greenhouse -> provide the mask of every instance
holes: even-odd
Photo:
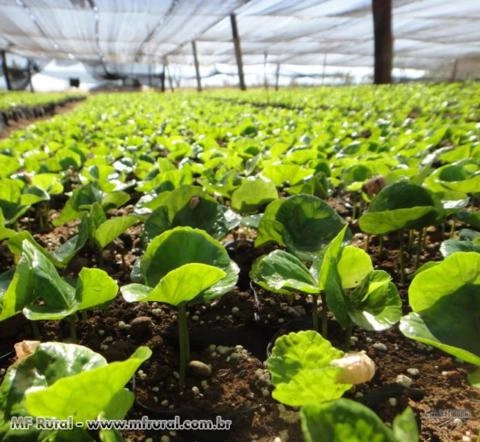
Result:
[[[480,25],[480,2],[467,0],[0,0],[0,441],[255,442],[480,442]]]

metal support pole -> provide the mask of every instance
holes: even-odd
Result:
[[[196,75],[197,87],[197,91],[200,92],[202,91],[202,87],[201,80],[199,64],[197,53],[196,42],[192,40],[191,45],[192,43],[192,48],[194,60],[195,69]]]
[[[390,84],[392,80],[393,41],[392,30],[392,0],[372,0],[372,5],[374,28],[374,52],[375,56],[374,67],[374,84]]]
[[[230,15],[231,24],[235,53],[238,69],[239,82],[239,86],[241,90],[246,90],[246,86],[245,84],[243,68],[242,53],[241,48],[236,19],[235,13]]]
[[[1,55],[3,71],[5,78],[5,79],[7,90],[12,90],[12,86],[11,85],[9,69],[8,68],[6,58],[6,52],[3,50],[0,51]]]

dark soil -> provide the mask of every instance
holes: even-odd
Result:
[[[139,345],[148,345],[154,354],[141,368],[130,387],[136,392],[136,402],[127,418],[171,419],[177,414],[184,418],[213,418],[217,416],[234,421],[232,430],[211,432],[125,432],[126,440],[181,441],[302,441],[297,410],[277,403],[271,396],[272,387],[265,364],[268,344],[279,334],[311,327],[312,298],[297,295],[294,299],[267,293],[249,283],[248,272],[254,259],[264,251],[254,250],[250,232],[236,241],[227,240],[229,253],[239,264],[242,271],[238,289],[209,305],[191,305],[189,311],[192,358],[211,366],[211,374],[199,377],[189,372],[183,392],[178,386],[177,326],[175,309],[163,304],[127,304],[120,296],[106,309],[89,312],[87,318],[78,318],[76,323],[79,342],[101,353],[110,361],[126,359]],[[407,339],[395,327],[385,332],[375,333],[354,329],[350,349],[365,350],[378,366],[373,380],[354,389],[345,395],[369,405],[384,421],[389,422],[407,406],[411,406],[417,417],[422,441],[475,441],[480,428],[480,391],[470,386],[466,378],[472,367],[434,349]],[[102,267],[122,285],[130,282],[129,275],[134,262],[141,253],[141,227],[135,226],[105,249],[101,257],[96,250],[83,249],[63,273],[71,276],[76,275],[83,265]],[[371,238],[368,247],[376,268],[387,270],[391,273],[404,300],[405,312],[408,312],[406,286],[399,284],[398,263],[399,237],[385,237],[381,254],[378,238]],[[26,217],[19,224],[35,233],[36,240],[51,251],[77,232],[75,223],[40,233],[33,219]],[[34,338],[30,326],[23,318],[19,317],[0,326],[0,355],[8,353],[15,342]],[[42,340],[68,341],[70,337],[67,321],[45,321],[39,327]],[[350,207],[339,197],[328,202],[350,221],[354,245],[365,247],[367,238],[352,219]],[[441,258],[438,251],[442,235],[438,229],[429,228],[426,245],[420,256],[420,263]],[[335,346],[346,349],[344,334],[333,320],[330,325],[330,338]],[[13,259],[3,244],[0,249],[2,271],[13,265]],[[13,361],[13,354],[0,360],[1,376]],[[414,246],[411,253],[406,252],[407,269],[412,273],[415,251]],[[404,385],[397,383],[399,374],[407,376],[411,380]]]

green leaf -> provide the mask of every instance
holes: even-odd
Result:
[[[314,331],[302,331],[295,333],[290,333],[277,339],[273,348],[272,353],[267,362],[275,389],[272,394],[275,399],[285,404],[293,406],[301,406],[319,403],[336,399],[342,396],[351,386],[350,384],[339,384],[336,379],[342,369],[329,365],[333,360],[341,357],[344,353],[333,347],[330,342]]]
[[[14,415],[24,416],[29,414],[25,407],[25,392],[32,387],[39,387],[44,388],[55,383],[59,379],[99,367],[108,364],[102,356],[83,346],[53,342],[46,343],[39,343],[33,354],[28,357],[19,360],[8,369],[0,387],[0,417],[2,413],[5,420],[9,419]]]
[[[239,269],[231,259],[223,246],[204,231],[187,227],[178,227],[163,233],[152,240],[146,250],[141,262],[141,268],[146,284],[151,287],[155,287],[169,272],[185,264],[194,263],[200,263],[220,268],[227,274],[224,278],[204,292],[203,296],[210,298],[219,296],[229,291],[235,286]]]
[[[23,247],[23,254],[30,266],[33,278],[32,282],[33,292],[32,298],[28,304],[24,306],[23,313],[29,320],[59,320],[80,310],[84,310],[108,302],[116,296],[118,289],[116,282],[106,274],[104,270],[83,268],[80,273],[76,289],[61,278],[53,265],[41,252],[38,248],[24,240]],[[42,299],[42,304],[31,302],[36,299]]]
[[[159,201],[158,205],[145,223],[145,233],[148,240],[160,234],[169,229],[179,226],[187,226],[201,229],[218,239],[223,238],[228,232],[239,224],[240,220],[239,216],[207,195],[201,188],[194,186],[182,186],[174,190],[163,197],[161,193],[159,198],[155,199]]]
[[[341,258],[341,254],[343,249],[343,244],[348,229],[346,225],[328,245],[324,253],[323,259],[318,261],[314,262],[313,267],[315,272],[319,274],[320,288],[325,291],[326,299],[328,307],[334,314],[338,322],[344,327],[348,326],[350,322],[348,315],[348,300],[342,287],[342,283],[340,275],[338,271],[338,264]]]
[[[477,368],[475,371],[471,372],[468,376],[469,383],[473,386],[480,389],[480,368]]]
[[[345,224],[344,220],[325,202],[319,198],[312,195],[295,195],[286,199],[274,201],[268,205],[260,222],[258,235],[255,245],[260,246],[269,241],[274,241],[281,245],[285,245],[289,251],[304,259],[312,259],[319,255],[329,242],[335,237]]]
[[[365,406],[354,401],[346,399],[338,399],[327,404],[321,405],[312,404],[302,408],[300,415],[302,430],[304,436],[305,442],[341,442],[345,441],[352,442],[400,442],[375,413]],[[415,439],[403,439],[402,442],[407,441],[415,442]]]
[[[472,160],[467,159],[443,166],[437,169],[426,179],[425,183],[433,192],[439,192],[443,190],[447,190],[466,194],[471,193],[477,193],[480,188],[480,176],[478,163]]]
[[[31,303],[24,308],[23,312],[26,317],[31,320],[50,319],[60,319],[72,313],[73,306],[76,304],[74,288],[60,277],[51,261],[33,244],[26,240],[22,244],[23,246],[22,255],[30,265],[33,277],[32,283],[34,292],[34,299],[40,298],[44,301],[43,305]]]
[[[98,306],[114,299],[118,292],[118,285],[104,270],[92,268],[82,268],[79,274],[79,278],[77,282],[75,297],[77,301],[76,310],[84,310]]]
[[[75,422],[85,422],[89,419],[94,419],[110,406],[112,400],[130,379],[141,364],[151,356],[151,351],[146,347],[140,347],[128,360],[120,362],[115,362],[61,378],[49,386],[29,388],[25,393],[25,405],[29,413],[35,416],[47,416],[59,419],[66,419],[72,415]]]
[[[394,435],[398,442],[409,441],[418,441],[419,437],[417,423],[413,411],[408,406],[400,415],[396,416],[393,422],[393,431]]]
[[[132,226],[139,221],[137,217],[133,215],[128,215],[126,216],[118,217],[114,217],[107,220],[101,224],[96,230],[94,236],[97,243],[102,249]]]
[[[317,283],[303,263],[295,256],[287,252],[280,250],[275,250],[268,255],[260,258],[255,261],[252,267],[250,274],[251,279],[260,286],[270,291],[277,293],[291,293],[297,291],[304,293],[318,294],[320,290]]]
[[[413,312],[401,319],[400,326],[401,332],[409,338],[437,347],[446,352],[473,364],[480,365],[480,342],[478,338],[478,331],[480,327],[480,317],[478,313],[480,309],[480,254],[472,252],[456,252],[437,265],[427,269],[415,276],[409,288],[409,302]]]
[[[22,189],[23,189],[24,185],[21,181],[7,178],[0,179],[0,210],[2,210],[6,224],[12,223],[28,210],[28,206],[22,206],[20,202]]]
[[[231,204],[233,209],[241,213],[250,213],[254,212],[262,206],[278,198],[277,190],[275,185],[272,181],[259,177],[250,177],[243,180],[241,184],[233,193],[231,199]]]
[[[32,302],[35,298],[33,290],[33,275],[31,269],[31,263],[26,256],[22,256],[16,266],[13,276],[10,282],[6,278],[9,274],[4,274],[0,276],[0,321],[8,318],[22,311],[23,308]]]
[[[32,186],[29,186],[24,189],[22,194],[20,198],[20,204],[24,207],[28,207],[42,201],[47,201],[51,198],[46,191],[40,188]]]
[[[455,215],[460,221],[475,228],[476,229],[480,229],[480,211],[473,211],[461,210],[457,212],[456,211]]]
[[[440,219],[442,215],[442,209],[440,204],[427,189],[407,181],[398,181],[383,188],[372,201],[367,211],[360,217],[359,222],[360,228],[365,232],[371,234],[385,234],[402,229],[409,229],[420,228],[437,223]]]
[[[123,388],[118,391],[112,398],[105,408],[101,414],[101,418],[109,420],[119,420],[124,419],[130,409],[133,405],[135,400],[135,396],[132,392],[127,389]]]
[[[65,267],[77,253],[80,250],[84,247],[88,240],[89,231],[87,222],[82,221],[79,226],[78,234],[69,239],[64,243],[62,244],[51,254],[54,260],[57,267]]]
[[[126,203],[130,200],[130,196],[127,192],[119,191],[108,192],[102,196],[101,201],[101,205],[104,211],[107,212],[112,209],[118,208]]]
[[[370,256],[362,249],[348,245],[343,248],[337,269],[341,279],[343,289],[350,289],[359,285],[373,270],[373,265]]]
[[[132,283],[121,287],[120,290],[124,299],[128,302],[137,302],[146,301],[153,288],[142,284],[136,283]]]
[[[366,330],[373,331],[381,331],[389,328],[399,321],[402,315],[402,304],[401,299],[395,286],[391,281],[390,275],[384,271],[372,271],[365,279],[361,286],[356,288],[351,295],[351,299],[349,315],[352,321],[359,326]]]
[[[450,239],[442,242],[440,247],[440,251],[443,257],[449,256],[456,252],[475,252],[480,253],[480,244],[477,244],[472,241],[466,241]]]
[[[31,176],[31,182],[32,186],[42,189],[47,193],[51,195],[55,195],[63,193],[63,186],[60,179],[59,175],[51,173],[41,173]]]
[[[3,213],[2,209],[0,207],[0,241],[5,240],[3,239],[8,239],[13,236],[16,232],[15,230],[5,227],[6,223]]]
[[[172,270],[164,276],[152,290],[147,292],[146,290],[139,287],[129,287],[123,297],[128,301],[132,299],[132,292],[135,297],[134,301],[154,301],[167,303],[176,306],[183,302],[187,302],[192,300],[226,276],[226,272],[219,268],[209,265],[197,263],[189,263]],[[140,298],[141,293],[145,293],[146,297]]]

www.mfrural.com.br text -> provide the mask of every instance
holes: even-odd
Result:
[[[232,422],[221,417],[222,416],[216,416],[215,420],[205,419],[190,420],[186,419],[182,420],[179,415],[171,419],[151,419],[146,416],[136,419],[114,420],[88,420],[84,422],[75,421],[73,417],[69,417],[66,419],[56,419],[44,417],[19,416],[11,418],[10,427],[13,430],[29,430],[33,428],[41,431],[56,430],[71,430],[78,428],[95,431],[100,430],[117,430],[121,431],[146,430],[169,431],[186,431],[190,430],[221,431],[229,430]]]

